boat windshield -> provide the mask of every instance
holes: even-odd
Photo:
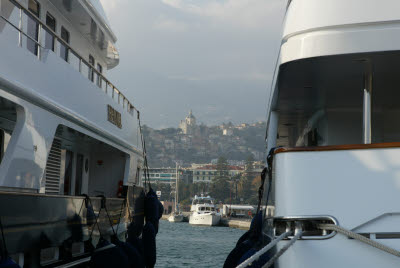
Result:
[[[199,204],[213,204],[213,200],[209,198],[201,198],[197,199],[194,199],[193,203],[194,205]]]

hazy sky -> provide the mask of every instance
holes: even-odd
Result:
[[[120,64],[107,75],[141,111],[144,123],[154,128],[177,127],[180,120],[184,118],[190,109],[200,122],[210,125],[231,121],[235,123],[266,120],[266,103],[279,46],[281,29],[286,0],[101,0],[112,27],[118,38],[117,46],[120,53]]]

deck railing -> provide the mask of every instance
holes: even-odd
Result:
[[[0,15],[1,19],[18,31],[18,45],[23,48],[24,38],[33,44],[34,49],[33,53],[37,56],[40,61],[44,50],[50,51],[48,50],[54,51],[54,53],[60,52],[61,47],[63,47],[65,54],[59,57],[68,56],[64,59],[83,75],[86,75],[86,77],[100,88],[127,111],[132,115],[136,109],[133,105],[106,77],[87,61],[84,58],[56,33],[46,25],[32,12],[13,0],[7,0],[19,10],[19,25],[16,25],[1,14]],[[24,31],[23,22],[24,24],[24,18],[28,20],[32,20],[36,23],[37,31],[33,37]],[[52,36],[52,47],[46,47],[46,35]]]

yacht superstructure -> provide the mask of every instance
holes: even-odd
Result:
[[[216,207],[213,200],[210,196],[204,197],[203,196],[199,197],[196,195],[192,201],[191,210],[192,213],[189,218],[189,224],[195,225],[212,226],[218,225],[222,216],[217,212]]]
[[[0,0],[0,198],[0,215],[8,252],[22,265],[33,267],[79,259],[87,253],[88,241],[99,235],[106,237],[113,235],[124,237],[129,216],[137,198],[143,198],[143,189],[139,174],[143,164],[139,120],[139,113],[133,105],[105,76],[106,72],[118,64],[119,56],[115,46],[116,38],[108,23],[99,0]],[[98,218],[99,228],[88,223],[85,217],[89,214],[88,207],[92,208]],[[44,250],[48,258],[39,257]]]
[[[269,104],[268,149],[282,147],[272,150],[273,163],[272,167],[275,210],[272,228],[267,229],[273,237],[277,237],[287,231],[292,231],[292,235],[302,233],[301,239],[291,246],[275,263],[276,267],[397,267],[399,261],[397,257],[321,226],[331,225],[339,226],[396,250],[400,250],[399,226],[400,220],[400,209],[398,205],[400,198],[399,174],[400,166],[400,125],[397,119],[400,111],[398,86],[400,82],[400,22],[400,2],[395,0],[351,0],[294,0],[289,3],[286,14],[279,59]],[[278,243],[277,251],[290,243],[290,239]]]

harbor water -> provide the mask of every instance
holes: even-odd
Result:
[[[222,267],[227,256],[234,247],[239,237],[246,232],[239,229],[224,227],[213,227],[193,226],[186,223],[172,223],[162,220],[160,224],[159,232],[157,236],[157,262],[156,267],[171,267],[169,268],[194,267],[198,268],[205,267]]]

